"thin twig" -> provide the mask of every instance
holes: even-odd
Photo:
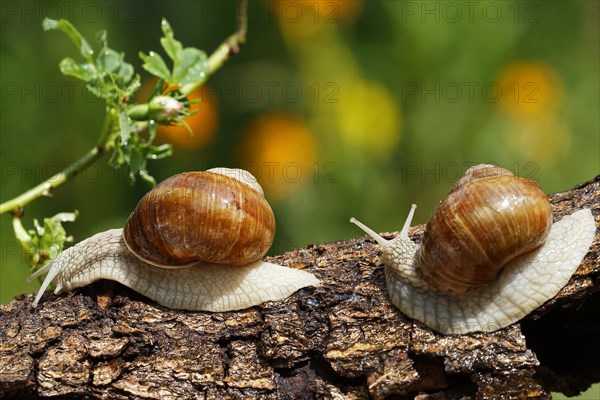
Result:
[[[20,209],[32,201],[40,197],[50,195],[53,189],[54,189],[71,179],[90,165],[102,157],[104,150],[102,147],[94,147],[77,161],[58,173],[41,183],[18,196],[1,204],[0,205],[0,215],[10,211],[14,212]]]
[[[0,204],[0,214],[17,211],[35,199],[50,194],[52,190],[58,187],[72,178],[99,159],[107,152],[115,116],[111,110],[107,110],[105,122],[96,147],[90,150],[86,154],[73,164],[34,187],[14,198]],[[210,72],[197,81],[183,86],[180,91],[186,96],[200,86],[229,59],[230,55],[239,52],[239,45],[245,42],[247,29],[247,0],[238,0],[237,31],[229,37],[209,56],[208,61]]]
[[[208,58],[209,74],[207,74],[195,82],[189,83],[181,87],[180,91],[183,95],[187,96],[207,81],[209,77],[225,63],[229,59],[232,54],[237,54],[239,51],[239,46],[246,41],[247,27],[247,0],[241,0],[238,2],[237,23],[237,31],[226,39]]]

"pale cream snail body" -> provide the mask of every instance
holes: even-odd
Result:
[[[33,303],[35,307],[51,282],[55,285],[55,293],[84,286],[101,279],[117,281],[164,306],[177,309],[212,311],[218,312],[243,309],[269,301],[281,301],[302,287],[319,285],[318,279],[308,272],[261,261],[273,242],[275,230],[274,216],[260,186],[249,172],[238,169],[216,168],[208,171],[182,173],[169,178],[159,184],[142,198],[122,229],[114,229],[99,233],[62,252],[52,261],[32,275],[30,279],[48,273]]]
[[[444,334],[460,334],[479,331],[492,332],[516,322],[556,295],[567,283],[589,250],[596,231],[595,221],[590,209],[582,209],[552,224],[551,207],[548,198],[535,181],[515,176],[508,170],[490,165],[481,164],[468,169],[465,174],[451,189],[446,199],[439,204],[426,226],[422,244],[416,244],[409,239],[408,232],[416,206],[412,207],[403,228],[396,238],[388,241],[355,219],[350,219],[376,240],[383,249],[382,261],[385,272],[387,289],[391,302],[407,315]]]

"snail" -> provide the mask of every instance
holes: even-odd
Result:
[[[594,217],[589,209],[579,210],[553,224],[549,199],[535,181],[515,176],[508,170],[490,165],[481,164],[468,169],[465,174],[451,189],[446,199],[439,204],[426,225],[422,243],[416,244],[409,239],[408,232],[416,207],[413,203],[402,230],[393,240],[387,240],[354,218],[350,220],[376,240],[381,247],[387,289],[391,302],[406,315],[443,334],[462,334],[472,332],[493,332],[516,322],[556,295],[568,282],[590,248],[596,231]]]
[[[122,229],[113,229],[99,233],[62,252],[53,260],[32,275],[29,279],[48,273],[33,303],[35,308],[51,281],[55,286],[55,293],[84,286],[101,279],[115,280],[168,308],[219,312],[243,309],[268,301],[283,300],[299,289],[308,286],[318,286],[319,282],[315,276],[305,271],[285,267],[260,260],[271,247],[275,230],[274,215],[259,184],[249,172],[238,169],[217,168],[206,171],[188,172],[173,176],[160,183],[142,198]]]

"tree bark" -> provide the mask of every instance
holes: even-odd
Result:
[[[321,281],[321,287],[302,289],[283,302],[270,302],[243,311],[223,313],[194,312],[165,309],[116,282],[102,281],[77,291],[57,296],[47,293],[37,309],[31,307],[33,295],[22,295],[0,308],[0,395],[9,398],[29,398],[64,397],[118,399],[198,398],[203,399],[366,399],[403,398],[436,399],[549,398],[551,390],[573,395],[600,380],[599,314],[600,310],[600,237],[598,232],[591,249],[566,287],[558,295],[520,322],[496,332],[445,337],[404,316],[387,299],[382,266],[378,265],[379,250],[373,241],[364,237],[342,242],[308,246],[271,259],[280,264],[312,271]],[[550,195],[555,220],[582,208],[591,208],[598,227],[600,223],[600,176],[566,192]],[[411,229],[412,238],[420,240],[424,226]]]

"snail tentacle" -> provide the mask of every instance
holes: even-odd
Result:
[[[389,240],[382,237],[370,228],[354,218],[351,218],[350,222],[354,223],[379,243],[383,250],[382,261],[383,265],[394,265],[394,274],[405,281],[410,282],[412,286],[426,288],[428,284],[417,274],[413,264],[414,256],[419,246],[410,240],[408,233],[417,206],[413,203],[402,229],[395,239]]]
[[[30,282],[37,277],[42,275],[47,272],[47,274],[43,282],[40,287],[33,302],[33,307],[36,307],[43,294],[48,287],[51,283],[61,271],[63,267],[63,263],[58,260],[57,261],[48,263],[37,271],[27,278],[27,281]],[[55,290],[55,294],[61,289],[57,287]]]

